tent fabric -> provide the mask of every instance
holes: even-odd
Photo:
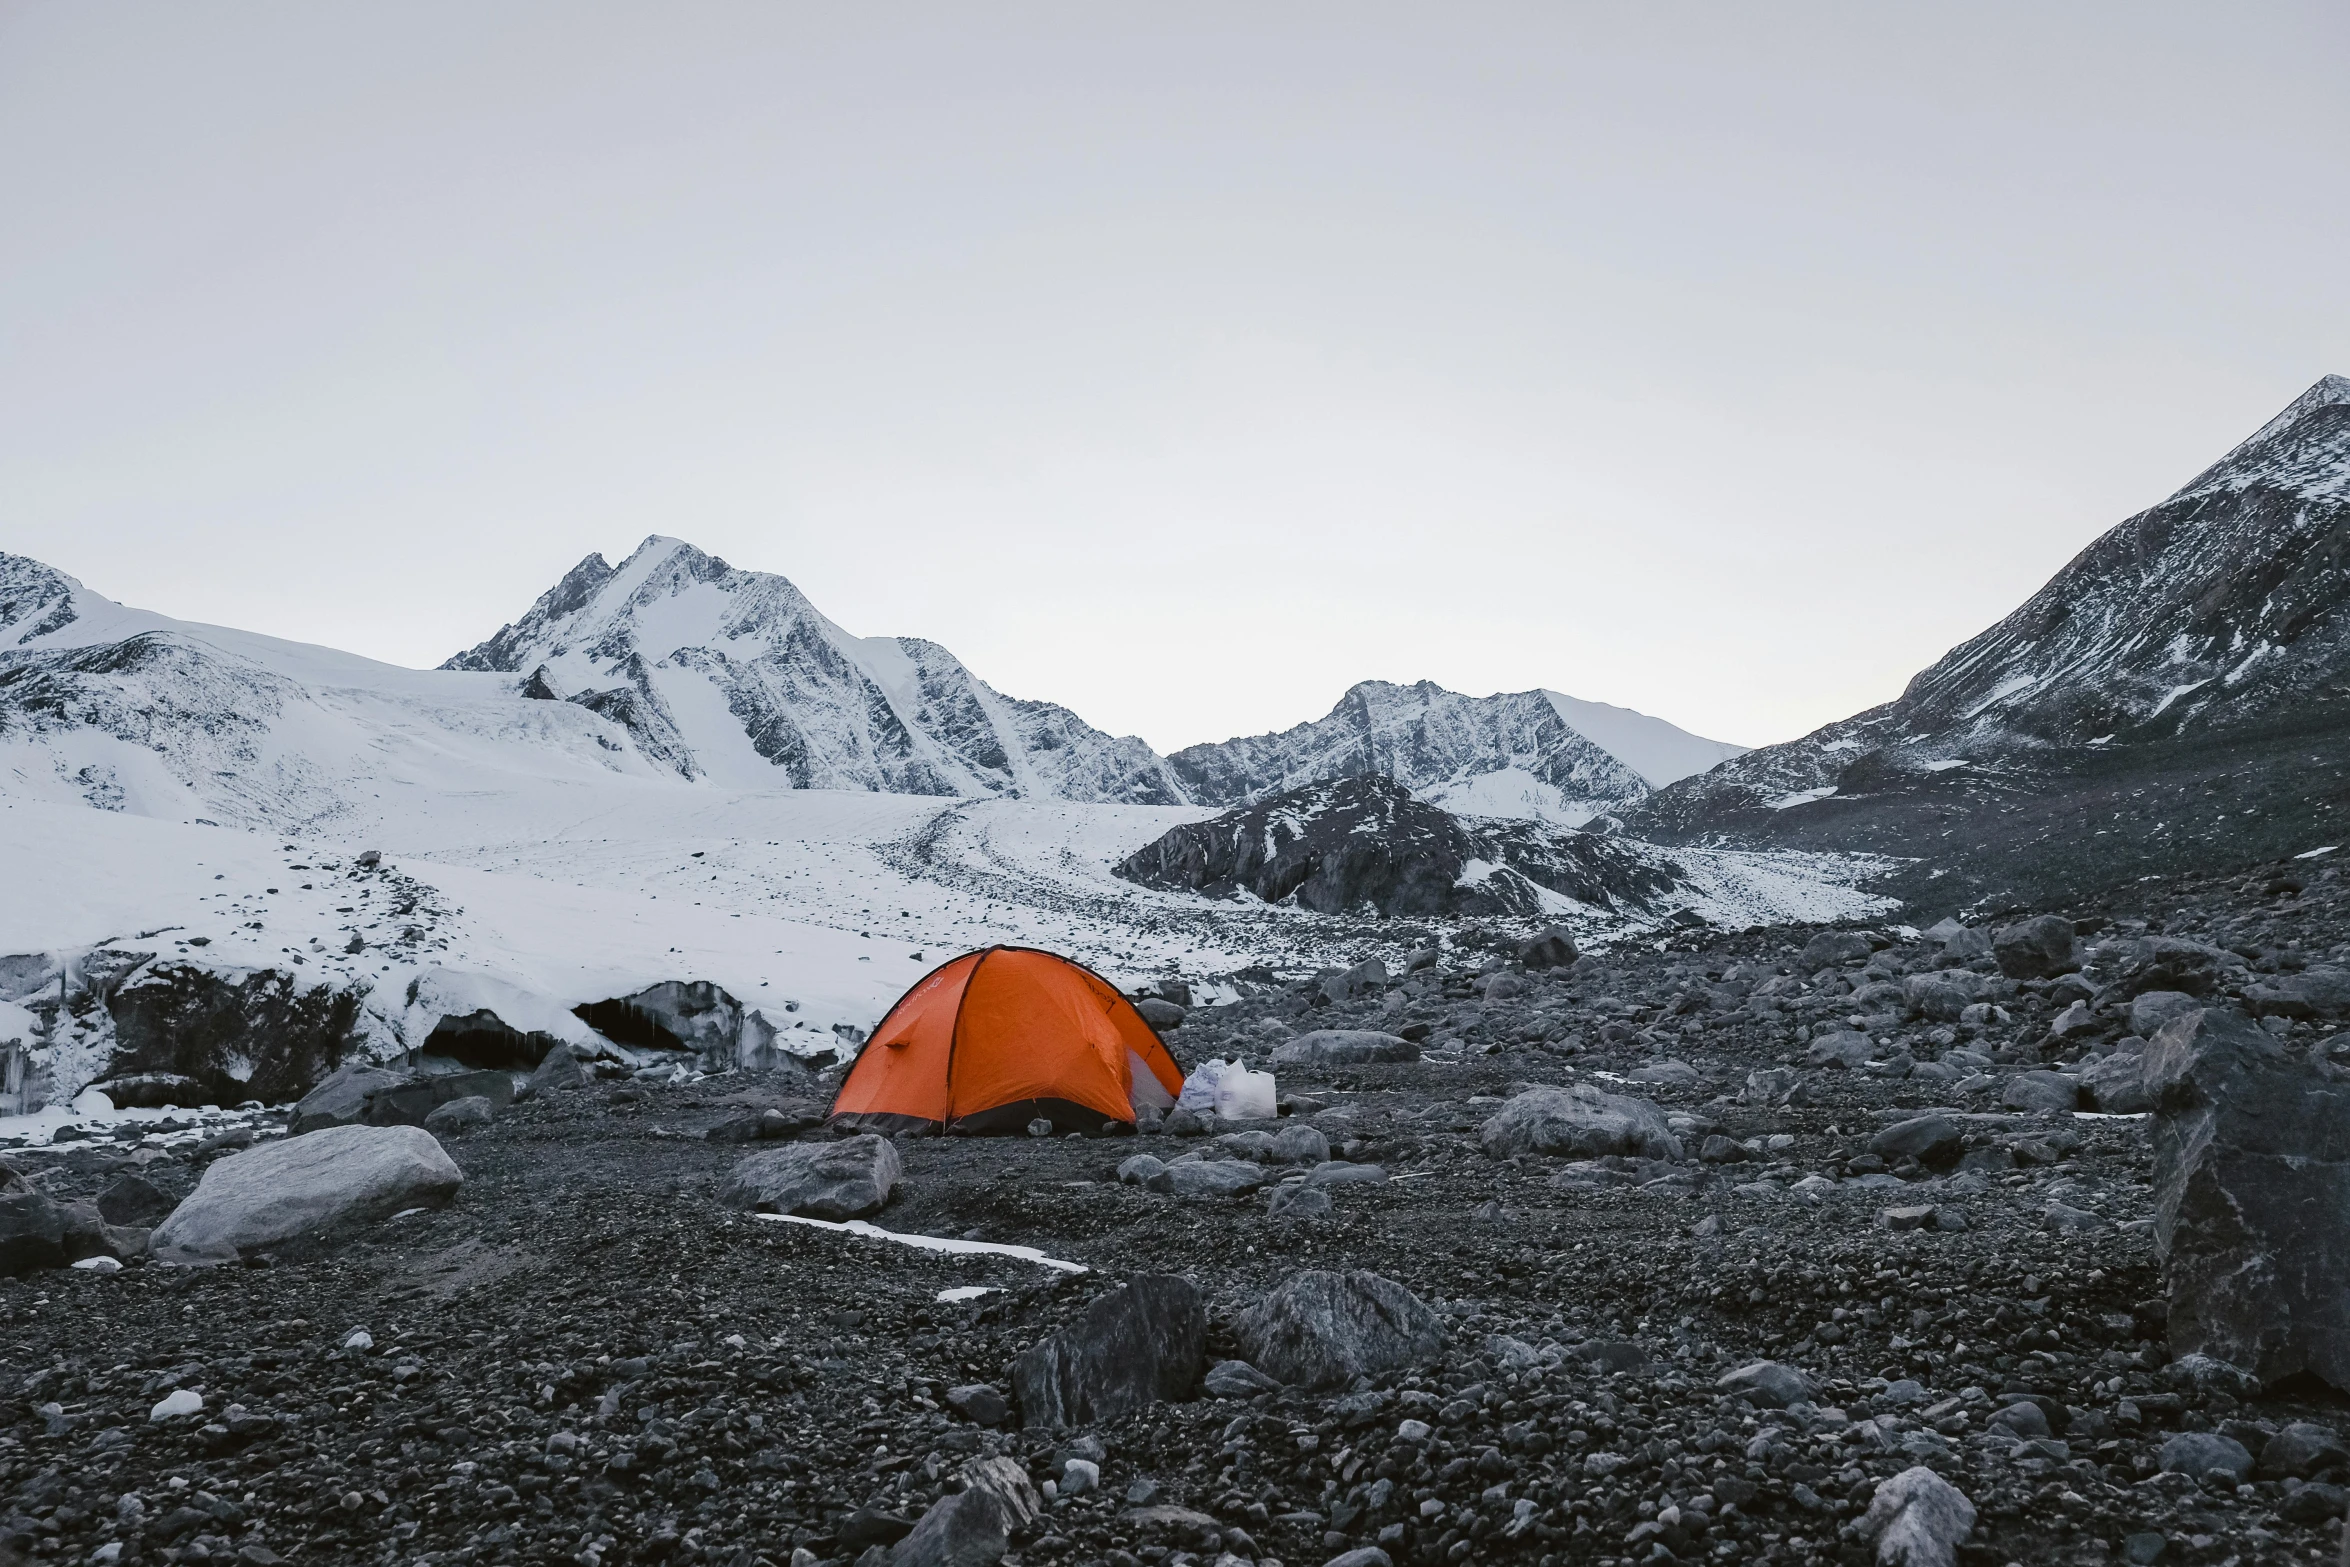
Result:
[[[844,1129],[892,1133],[911,1130],[974,1134],[1023,1131],[1033,1119],[1050,1119],[1056,1131],[1101,1135],[1131,1130],[1140,1104],[1168,1108],[1180,1092],[1184,1075],[1148,1023],[1116,988],[1084,967],[1047,951],[999,946],[961,955],[927,974],[894,1005],[863,1048],[834,1101],[829,1122]]]

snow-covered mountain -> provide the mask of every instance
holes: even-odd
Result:
[[[913,637],[854,637],[822,615],[792,583],[778,575],[738,569],[679,540],[650,537],[617,568],[591,554],[537,601],[525,617],[444,664],[444,669],[524,675],[527,694],[581,703],[630,731],[642,751],[690,780],[705,777],[737,787],[848,788],[915,794],[1171,804],[1183,798],[1161,759],[1140,739],[1107,736],[1058,705],[1006,697],[979,679],[943,646]]]
[[[1248,803],[1310,784],[1371,773],[1386,774],[1426,801],[1469,815],[1531,818],[1574,824],[1633,805],[1658,788],[1742,754],[1742,747],[1702,738],[1646,715],[1541,689],[1474,699],[1425,681],[1409,686],[1367,680],[1351,688],[1327,716],[1284,731],[1186,748],[1167,759],[1187,798],[1201,804]]]
[[[2350,718],[2350,378],[2328,375],[2174,495],[2103,534],[2014,612],[1916,676],[1897,700],[1671,786],[1636,810],[1631,826],[1672,842],[1724,832],[1773,831],[1931,785],[1944,795],[1970,779],[1994,780],[2007,796],[2047,791],[2052,774],[2092,769],[2109,789],[2118,777],[2229,740],[2239,771],[2250,764],[2248,745],[2341,728]]]

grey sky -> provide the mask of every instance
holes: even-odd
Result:
[[[993,683],[1167,748],[1316,717],[1357,678],[1430,679],[1473,693],[1547,685],[1755,744],[1871,704],[2021,599],[2095,534],[2172,489],[2327,370],[2350,371],[2350,8],[2316,6],[1022,6],[95,4],[0,5],[0,539],[129,602],[425,665],[489,634],[589,549],[617,558],[654,531],[792,578],[849,630],[934,637]]]

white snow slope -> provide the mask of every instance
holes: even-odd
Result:
[[[523,697],[511,672],[403,670],[332,650],[174,620],[114,604],[38,563],[0,554],[0,1044],[24,1033],[30,980],[101,946],[222,970],[266,969],[364,993],[371,1051],[386,1058],[415,1050],[441,1019],[488,1008],[519,1029],[583,1033],[568,1009],[674,979],[713,981],[779,1028],[819,1039],[868,1027],[927,968],[965,949],[1004,941],[1064,950],[1126,986],[1172,971],[1198,981],[1262,962],[1293,971],[1399,951],[1403,942],[1372,922],[1140,888],[1110,875],[1111,864],[1210,807],[781,787],[768,771],[743,788],[707,765],[691,777],[646,752],[626,728],[580,704]],[[1690,906],[1723,922],[1836,917],[1880,906],[1852,885],[1871,868],[1856,859],[1681,853]],[[372,847],[412,890],[414,907],[399,913],[359,898],[336,870]],[[103,1039],[94,1034],[50,1064],[56,1096],[104,1074]],[[1627,935],[1594,911],[1560,911],[1589,938]]]

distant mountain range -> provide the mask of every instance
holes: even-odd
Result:
[[[39,561],[0,553],[0,790],[156,815],[289,827],[326,820],[389,775],[479,790],[503,773],[627,772],[739,790],[821,789],[1159,805],[1240,804],[1320,780],[1385,773],[1432,802],[1466,813],[1575,823],[1636,804],[1656,787],[1739,752],[1635,712],[1540,691],[1471,699],[1432,685],[1358,684],[1323,720],[1161,757],[1140,739],[1104,734],[1064,707],[1001,694],[933,641],[849,635],[783,577],[736,568],[677,539],[651,537],[617,567],[590,554],[519,618],[435,671],[406,670],[326,649],[181,621],[115,604]]]

